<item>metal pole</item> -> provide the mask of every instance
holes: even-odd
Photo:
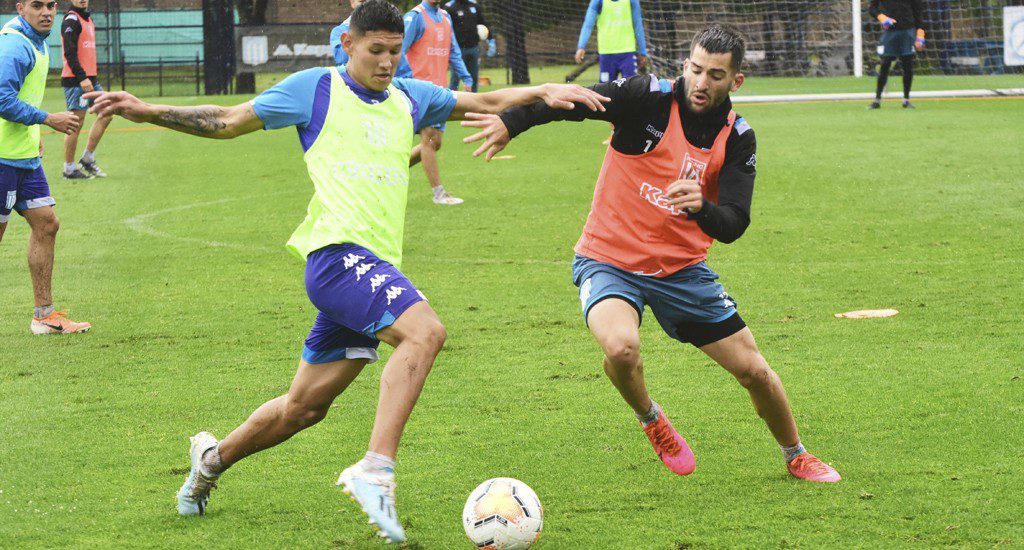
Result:
[[[862,31],[861,8],[861,0],[852,0],[852,24],[853,50],[854,76],[859,78],[863,76],[863,42]]]
[[[200,58],[197,52],[195,63],[195,74],[196,96],[200,95]]]
[[[162,55],[158,59],[158,96],[163,96],[163,70]]]

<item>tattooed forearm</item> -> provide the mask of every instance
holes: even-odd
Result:
[[[227,124],[224,120],[226,109],[218,106],[200,106],[198,107],[170,107],[157,115],[153,123],[161,126],[199,136],[208,137],[216,137],[227,129]]]

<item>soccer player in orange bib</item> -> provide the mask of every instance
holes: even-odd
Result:
[[[580,110],[557,112],[538,104],[510,109],[499,115],[474,115],[465,125],[482,129],[466,141],[486,140],[476,153],[491,157],[517,135],[534,126],[557,120],[599,119],[612,122],[616,128],[596,185],[591,212],[575,250],[572,272],[587,325],[604,351],[604,371],[635,413],[657,454],[671,471],[685,476],[695,470],[695,456],[658,404],[651,399],[644,380],[640,346],[639,325],[646,305],[669,336],[699,348],[734,376],[749,393],[755,408],[778,442],[791,475],[811,481],[835,482],[841,479],[837,471],[804,449],[782,384],[759,351],[752,334],[705,259],[713,241],[734,242],[748,228],[756,164],[756,142],[750,125],[733,111],[729,95],[745,82],[740,66],[746,49],[743,37],[731,29],[713,24],[696,34],[682,76],[673,82],[646,75],[593,86],[594,90],[611,98],[604,114]]]

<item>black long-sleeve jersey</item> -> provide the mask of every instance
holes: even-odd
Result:
[[[921,0],[871,0],[869,4],[869,13],[872,18],[876,18],[880,13],[896,20],[895,29],[925,29],[922,4]]]
[[[581,121],[587,119],[605,120],[614,124],[611,146],[620,153],[634,155],[652,150],[660,141],[668,126],[673,100],[679,103],[680,118],[686,139],[693,145],[704,148],[711,148],[717,135],[726,124],[732,105],[729,99],[708,113],[698,115],[686,109],[684,83],[681,76],[675,83],[673,92],[666,81],[660,81],[653,75],[640,75],[596,85],[590,88],[612,99],[604,112],[591,110],[581,104],[572,110],[552,109],[542,102],[503,111],[500,116],[512,138],[532,127],[554,121]],[[725,243],[733,242],[743,234],[750,222],[750,212],[756,169],[756,141],[753,129],[738,115],[726,144],[725,160],[718,179],[718,204],[706,200],[698,214],[688,214],[708,236]]]
[[[473,47],[479,45],[480,40],[476,25],[487,25],[481,7],[476,0],[450,0],[443,5],[443,9],[447,11],[452,18],[454,34],[461,48]]]
[[[61,24],[61,33],[63,44],[63,54],[74,77],[62,77],[62,87],[75,87],[88,78],[94,78],[98,75],[87,75],[78,58],[78,47],[79,37],[82,31],[82,27],[79,17],[89,21],[90,13],[83,9],[72,7]],[[77,17],[69,17],[73,12]]]

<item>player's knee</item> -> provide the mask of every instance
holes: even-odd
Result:
[[[747,368],[737,372],[735,376],[740,384],[746,389],[755,391],[773,387],[778,379],[777,375],[768,365],[766,361],[759,355],[748,363]]]
[[[447,338],[447,332],[440,320],[435,318],[419,322],[413,331],[407,334],[403,339],[401,343],[410,347],[416,350],[417,356],[428,356],[432,358],[440,352]]]
[[[46,238],[54,238],[58,232],[60,227],[60,222],[56,214],[53,214],[40,220],[35,224],[33,226],[32,231],[39,236]]]
[[[309,403],[289,398],[286,402],[283,415],[286,423],[293,429],[297,431],[307,428],[319,422],[325,418],[329,410],[330,404]]]
[[[638,367],[640,363],[639,346],[639,339],[631,336],[616,336],[606,340],[603,344],[604,353],[613,367],[620,369],[623,368],[634,368]]]

